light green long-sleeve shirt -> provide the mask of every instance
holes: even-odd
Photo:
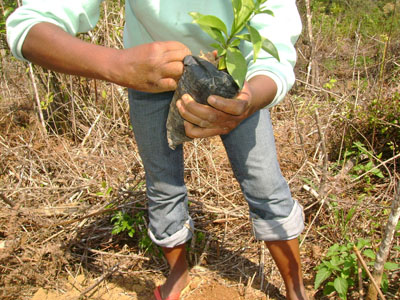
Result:
[[[181,42],[191,49],[193,55],[212,50],[210,44],[214,41],[195,24],[193,24],[188,12],[199,12],[203,14],[216,15],[230,27],[233,17],[230,0],[126,0],[126,24],[124,30],[124,44],[126,48],[155,41],[164,41],[173,40]],[[255,16],[251,21],[251,25],[259,30],[261,35],[271,40],[278,49],[280,61],[278,61],[265,52],[260,53],[255,64],[252,58],[252,46],[246,42],[242,43],[240,47],[248,62],[247,80],[257,75],[263,74],[272,78],[278,86],[277,94],[270,107],[281,101],[293,85],[295,80],[293,69],[296,61],[296,52],[294,47],[302,28],[300,17],[294,0],[267,0],[266,7],[274,12],[274,16],[263,14]],[[53,23],[73,35],[91,30],[99,20],[101,0],[24,0],[23,5],[14,12],[7,20],[7,39],[12,52],[17,58],[24,60],[21,49],[26,36],[30,29],[36,24],[42,22]]]

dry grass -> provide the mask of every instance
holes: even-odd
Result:
[[[112,235],[110,218],[117,209],[134,214],[146,208],[144,173],[129,123],[126,91],[117,86],[97,81],[56,74],[34,67],[33,74],[43,110],[46,130],[41,125],[32,79],[24,64],[14,60],[2,49],[0,97],[0,213],[0,299],[29,299],[39,287],[62,290],[62,283],[67,277],[82,274],[89,278],[97,278],[118,264],[117,277],[137,276],[151,290],[151,281],[166,272],[165,263],[155,247],[151,252],[139,248],[137,235],[132,240],[124,235]],[[316,35],[317,71],[312,85],[307,80],[308,46],[305,35],[299,42],[298,82],[284,103],[273,109],[272,114],[281,168],[291,187],[293,195],[305,207],[306,229],[301,238],[304,269],[308,289],[312,290],[314,269],[330,245],[342,242],[344,237],[353,241],[361,237],[371,239],[376,247],[379,243],[398,177],[399,149],[379,157],[385,143],[371,132],[361,132],[362,116],[379,92],[381,99],[393,100],[398,87],[399,70],[398,41],[394,39],[386,60],[386,73],[380,77],[378,57],[375,65],[353,67],[345,63],[381,45],[380,39],[358,39],[354,36],[337,44],[325,37]],[[234,178],[221,143],[217,137],[186,143],[185,148],[185,177],[191,200],[190,210],[196,224],[197,239],[193,239],[190,252],[191,265],[202,264],[210,271],[233,283],[236,288],[244,293],[249,282],[255,289],[261,286],[272,299],[280,299],[285,292],[277,272],[268,255],[263,270],[266,281],[261,283],[259,275],[251,282],[252,277],[259,270],[261,246],[252,238],[246,203]],[[345,149],[356,137],[365,144],[375,164],[384,174],[384,178],[366,179],[370,173],[361,172],[357,178],[351,176],[351,160],[343,161]],[[121,48],[122,11],[104,1],[105,21],[90,35],[82,38]],[[393,296],[398,288],[399,271],[390,273],[389,279],[391,284],[388,295]],[[345,223],[338,215],[347,213],[354,206],[357,212]],[[325,68],[327,59],[338,62],[334,71]],[[331,89],[323,85],[333,78],[339,80]],[[389,260],[399,261],[399,252],[392,251]],[[399,131],[398,124],[388,124],[389,130]],[[398,237],[393,244],[400,245]]]

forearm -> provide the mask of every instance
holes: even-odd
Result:
[[[263,75],[257,75],[249,80],[249,86],[252,98],[251,103],[250,114],[254,113],[254,112],[263,108],[270,104],[274,99],[276,95],[277,91],[277,86],[274,80],[267,76]]]
[[[86,77],[107,80],[111,80],[110,58],[114,55],[117,50],[96,45],[85,42],[67,33],[57,26],[50,23],[39,23],[31,28],[25,40],[22,48],[22,52],[25,58],[34,63],[44,67],[55,71],[73,75],[85,76]]]
[[[145,44],[123,50],[109,48],[88,43],[68,34],[56,26],[49,23],[41,23],[32,27],[25,40],[22,48],[22,52],[25,58],[44,67],[60,72],[104,80],[141,91],[154,93],[175,90],[183,71],[183,58],[191,53],[189,49],[181,43],[173,41],[156,42]]]

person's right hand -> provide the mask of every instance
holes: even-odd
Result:
[[[112,61],[113,65],[113,72],[110,76],[110,80],[118,84],[141,91],[148,92],[155,92],[172,91],[177,88],[177,84],[183,72],[183,61],[184,57],[191,54],[190,50],[186,46],[179,42],[169,41],[164,42],[154,42],[118,51],[114,56]]]

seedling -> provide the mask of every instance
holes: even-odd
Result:
[[[243,55],[239,49],[239,45],[243,40],[252,43],[253,47],[253,60],[256,61],[261,48],[274,57],[279,60],[278,51],[272,42],[266,38],[261,36],[257,29],[250,25],[251,18],[259,14],[267,14],[273,16],[273,11],[264,8],[264,3],[268,0],[231,0],[234,19],[229,33],[225,23],[217,17],[212,15],[204,15],[197,12],[190,13],[195,22],[199,25],[203,31],[217,42],[210,45],[216,49],[219,61],[217,66],[221,70],[227,70],[241,90],[243,86],[247,70],[247,63]],[[248,33],[242,33],[246,27]]]
[[[185,141],[191,140],[186,134],[183,119],[176,106],[176,101],[181,98],[184,94],[189,94],[199,103],[204,104],[208,104],[207,100],[210,95],[215,95],[230,99],[234,98],[243,87],[247,72],[247,62],[239,47],[241,43],[250,42],[253,48],[253,59],[255,62],[262,48],[273,57],[279,60],[278,51],[271,41],[261,36],[257,29],[251,26],[250,22],[253,17],[259,14],[267,14],[273,16],[273,12],[265,8],[264,3],[268,0],[232,0],[233,20],[229,33],[227,26],[222,20],[215,16],[211,15],[206,15],[196,12],[189,13],[196,24],[216,42],[210,45],[217,50],[217,59],[218,63],[213,64],[214,61],[207,61],[198,57],[188,56],[184,58],[184,71],[177,88],[172,99],[166,125],[167,129],[167,136],[169,147],[174,149]]]

